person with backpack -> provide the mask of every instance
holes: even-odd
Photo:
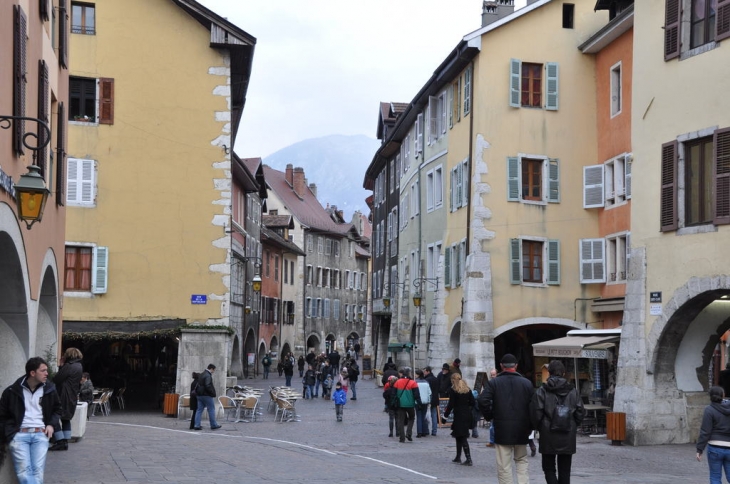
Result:
[[[325,359],[324,363],[322,364],[320,373],[320,377],[322,384],[322,398],[326,399],[330,396],[333,381],[332,368],[328,359]]]
[[[353,360],[350,364],[348,368],[348,378],[352,392],[351,400],[357,400],[356,385],[359,377],[360,371],[357,363]]]
[[[316,383],[316,374],[314,370],[311,365],[308,365],[308,368],[303,377],[303,383],[305,391],[304,396],[305,399],[310,399],[314,398],[314,387]]]
[[[263,359],[262,358],[263,374],[263,379],[268,379],[270,367],[272,363],[270,355],[270,353],[266,353]]]
[[[395,382],[398,380],[398,376],[392,374],[388,379],[383,388],[383,397],[385,401],[385,409],[389,416],[389,437],[393,437],[393,432],[396,421],[398,407],[396,402],[397,398],[397,393],[394,387]],[[400,436],[396,428],[396,430],[396,436]]]
[[[585,410],[581,398],[574,386],[564,378],[565,368],[561,361],[553,360],[548,365],[549,378],[533,395],[530,411],[533,425],[539,432],[539,450],[542,455],[542,467],[547,484],[569,484],[572,459],[572,455],[576,453],[576,444],[577,430],[585,415]]]
[[[422,404],[417,383],[412,379],[410,367],[405,367],[401,370],[403,377],[395,382],[393,386],[396,390],[398,402],[398,412],[397,425],[399,436],[399,442],[404,443],[406,439],[412,442],[412,431],[415,418],[415,407]]]

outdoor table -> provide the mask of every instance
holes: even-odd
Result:
[[[594,427],[596,435],[600,427],[599,422],[600,424],[599,416],[602,412],[604,415],[606,411],[610,409],[610,407],[602,405],[596,404],[584,404],[584,407],[587,413],[592,412],[595,423]]]

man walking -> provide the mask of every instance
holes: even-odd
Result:
[[[485,445],[488,447],[493,447],[495,446],[494,435],[494,426],[493,422],[490,423],[489,442]],[[493,368],[493,369],[490,370],[489,375],[489,380],[491,380],[497,377],[497,370]]]
[[[349,385],[352,392],[352,396],[351,400],[357,400],[356,384],[359,378],[360,371],[358,366],[355,360],[352,360],[348,368],[348,375]]]
[[[406,438],[412,442],[412,430],[415,417],[415,409],[416,405],[421,405],[420,395],[417,383],[412,379],[410,367],[405,367],[401,370],[403,377],[397,380],[393,386],[395,389],[399,403],[397,415],[397,428],[401,443],[405,442]]]
[[[62,411],[60,399],[52,382],[47,382],[48,374],[48,365],[41,357],[33,357],[28,360],[25,367],[27,373],[3,391],[0,401],[0,449],[7,443],[14,465],[17,478],[20,484],[34,484],[43,482],[45,462],[50,438],[54,432],[54,426],[59,424]]]
[[[215,403],[216,391],[212,381],[212,376],[216,369],[215,364],[209,364],[206,370],[201,373],[198,379],[198,385],[196,389],[198,405],[195,417],[195,423],[194,430],[202,430],[201,424],[202,410],[207,409],[211,430],[215,430],[221,428],[215,418]]]
[[[262,358],[263,374],[263,379],[268,379],[269,377],[270,365],[271,367],[272,361],[270,355],[270,353],[266,353],[263,359]]]
[[[438,420],[439,392],[439,383],[435,375],[433,375],[431,366],[426,366],[423,371],[426,381],[428,382],[431,389],[430,411],[431,421],[431,436],[437,436]]]
[[[479,397],[479,407],[486,420],[492,420],[495,431],[496,458],[498,479],[499,484],[512,484],[512,462],[514,458],[518,484],[529,484],[527,452],[528,437],[531,431],[530,405],[533,393],[533,388],[530,381],[517,372],[517,358],[511,354],[505,354],[501,360],[501,371],[496,378],[489,380],[486,387]]]

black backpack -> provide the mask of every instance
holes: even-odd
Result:
[[[561,399],[556,394],[556,405],[551,416],[550,430],[554,432],[570,432],[572,428],[572,416],[573,412],[570,407],[564,404],[567,395]]]

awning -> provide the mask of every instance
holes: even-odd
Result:
[[[405,351],[410,352],[416,346],[412,343],[389,343],[388,346],[388,352],[400,352]]]
[[[624,310],[625,297],[620,297],[618,298],[614,298],[598,299],[593,301],[590,308],[592,312],[598,313],[603,312],[620,311]]]
[[[608,348],[613,347],[620,338],[620,336],[615,335],[586,336],[569,336],[539,343],[533,344],[533,356],[565,358],[583,358],[608,359]]]

